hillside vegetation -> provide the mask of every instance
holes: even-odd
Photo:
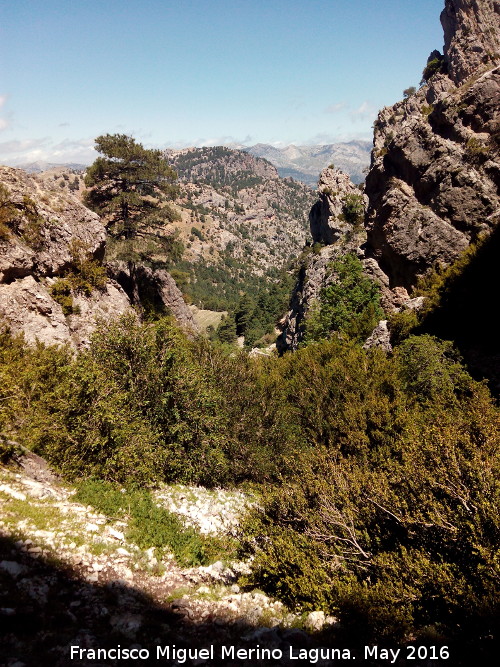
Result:
[[[259,290],[282,283],[282,271],[299,255],[308,234],[308,213],[314,201],[314,193],[307,187],[291,179],[281,179],[275,168],[265,160],[251,156],[244,152],[221,147],[168,152],[168,159],[178,174],[181,194],[177,201],[182,218],[175,226],[185,250],[182,260],[175,262],[173,273],[187,296],[197,307],[234,311],[242,292],[258,298]]]
[[[245,354],[226,356],[204,339],[188,340],[167,319],[143,326],[128,318],[99,329],[89,350],[74,359],[65,348],[27,347],[4,332],[1,339],[0,414],[4,459],[12,453],[8,441],[21,441],[46,458],[69,479],[92,477],[128,485],[152,486],[166,480],[217,486],[252,484],[260,492],[262,508],[247,525],[247,548],[257,556],[246,582],[280,598],[291,608],[318,609],[340,616],[344,633],[370,641],[385,639],[405,641],[434,634],[439,642],[462,642],[473,647],[495,635],[499,614],[499,567],[497,553],[500,529],[496,508],[500,499],[499,414],[485,386],[470,378],[450,344],[427,335],[405,339],[391,358],[378,350],[364,350],[346,337],[312,344],[290,356],[251,361]]]

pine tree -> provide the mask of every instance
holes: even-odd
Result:
[[[245,335],[247,327],[253,316],[255,308],[255,304],[248,294],[243,294],[240,298],[235,312],[236,330],[238,336]]]
[[[237,335],[236,328],[236,324],[233,316],[229,315],[222,319],[218,327],[217,332],[217,336],[220,341],[226,343],[231,343],[235,342]]]
[[[152,227],[162,226],[172,215],[171,208],[164,204],[176,196],[178,190],[173,184],[177,176],[159,150],[146,149],[132,137],[121,134],[105,134],[96,139],[96,150],[101,154],[86,172],[85,184],[89,189],[85,195],[85,204],[102,216],[110,234],[119,238],[130,239],[142,234]]]

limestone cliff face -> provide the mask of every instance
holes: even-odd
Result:
[[[418,307],[417,299],[411,299],[409,293],[420,277],[437,265],[448,265],[472,242],[482,235],[490,233],[500,222],[500,66],[499,44],[500,34],[500,3],[496,0],[446,0],[441,17],[445,37],[444,55],[432,52],[426,71],[427,83],[408,98],[380,111],[375,127],[371,166],[365,188],[367,207],[365,218],[366,237],[349,229],[342,217],[342,203],[346,195],[355,191],[346,176],[328,169],[321,174],[318,191],[319,199],[310,212],[312,239],[327,245],[318,255],[311,254],[305,261],[292,296],[291,309],[285,318],[280,350],[295,348],[301,338],[304,319],[311,304],[328,280],[327,264],[339,254],[355,251],[362,260],[366,274],[378,282],[381,288],[383,307],[388,311],[405,307]]]
[[[448,75],[455,84],[459,85],[483,67],[489,67],[493,64],[498,64],[500,5],[499,0],[446,0],[444,9],[441,15],[441,22],[444,32],[444,54],[448,67]]]
[[[289,310],[282,323],[282,332],[277,342],[278,349],[281,353],[287,350],[295,350],[303,339],[305,322],[309,309],[318,298],[322,289],[330,284],[334,277],[329,270],[329,266],[336,258],[354,251],[363,258],[362,246],[366,238],[363,227],[354,225],[347,220],[344,213],[346,197],[354,194],[360,197],[360,190],[353,184],[348,176],[339,170],[328,167],[321,173],[318,188],[319,199],[312,208],[309,217],[312,236],[315,242],[325,244],[323,248],[314,251],[310,248],[306,248],[298,274],[297,282],[292,293]]]
[[[381,111],[375,124],[372,164],[366,181],[366,190],[369,200],[366,222],[368,239],[367,256],[375,261],[385,277],[381,279],[393,292],[396,288],[410,290],[421,275],[437,264],[447,264],[482,233],[489,233],[500,221],[500,121],[498,101],[500,97],[499,39],[500,3],[487,0],[447,0],[441,17],[445,32],[444,66],[423,87],[409,98]]]
[[[351,231],[352,225],[345,219],[344,212],[346,195],[360,195],[360,191],[352,182],[348,175],[337,169],[328,167],[321,172],[318,184],[318,200],[313,206],[309,215],[310,228],[313,241],[329,245],[338,241]]]
[[[86,347],[98,320],[111,320],[133,310],[132,301],[119,283],[110,277],[89,295],[76,291],[72,295],[72,309],[64,309],[60,299],[54,298],[54,285],[75,267],[75,249],[87,259],[101,265],[105,250],[106,231],[98,216],[82,205],[76,197],[19,169],[0,167],[0,320],[6,323],[14,334],[23,333],[28,343],[67,344],[76,349]],[[143,284],[148,284],[150,291],[180,322],[192,329],[197,328],[188,321],[191,314],[170,276],[150,276],[146,268]],[[182,305],[186,313],[183,319]]]
[[[106,231],[98,216],[85,207],[74,197],[69,194],[42,184],[34,177],[19,169],[0,166],[0,182],[6,189],[6,193],[2,198],[2,210],[9,208],[11,220],[4,223],[10,226],[12,233],[3,235],[0,256],[0,284],[34,274],[40,277],[60,275],[71,265],[70,244],[76,240],[86,248],[89,257],[101,261],[105,252]]]
[[[94,290],[90,296],[74,293],[72,314],[65,313],[59,301],[53,298],[51,289],[58,279],[65,276],[74,263],[75,247],[87,258],[101,263],[105,252],[106,231],[98,216],[87,209],[71,194],[44,183],[20,169],[0,167],[2,225],[0,236],[0,318],[7,323],[13,333],[23,333],[28,344],[38,340],[46,344],[68,344],[74,348],[86,347],[97,319],[110,320],[132,309],[126,294],[114,280],[107,280],[101,289]]]

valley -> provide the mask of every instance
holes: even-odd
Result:
[[[368,146],[358,141],[321,147],[256,145],[244,150],[222,146],[174,149],[147,148],[130,134],[103,134],[94,139],[98,158],[85,170],[48,164],[44,171],[0,166],[0,661],[8,667],[72,665],[71,647],[78,647],[78,664],[93,665],[99,649],[131,651],[147,650],[145,664],[157,664],[155,646],[170,647],[167,665],[320,664],[326,667],[356,659],[368,665],[406,664],[405,656],[417,654],[420,662],[463,667],[496,665],[500,646],[500,381],[499,328],[493,306],[497,288],[500,193],[500,12],[495,0],[442,0],[443,53],[434,49],[423,66],[421,85],[405,89],[400,100],[377,113],[369,169],[363,179]],[[322,163],[316,190],[294,178],[310,179]],[[106,654],[103,664],[122,664]]]

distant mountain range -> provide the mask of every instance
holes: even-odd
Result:
[[[81,171],[86,169],[88,165],[77,163],[52,163],[44,161],[36,161],[36,162],[20,164],[15,166],[22,169],[28,173],[39,173],[54,169],[60,169],[76,171]]]
[[[300,146],[290,145],[283,148],[278,148],[269,144],[259,143],[251,147],[237,146],[231,146],[255,156],[264,158],[277,168],[279,175],[284,178],[291,177],[312,187],[316,188],[320,172],[332,163],[337,167],[349,175],[354,183],[361,183],[364,179],[364,170],[369,166],[372,143],[368,141],[351,141],[351,142],[322,145],[312,145]],[[63,167],[70,170],[79,171],[86,169],[87,165],[81,164],[58,164],[39,161],[17,165],[29,173],[39,173],[51,169]]]
[[[291,177],[315,188],[321,171],[331,164],[348,174],[355,184],[364,181],[364,170],[369,166],[372,142],[366,141],[350,141],[352,142],[323,145],[301,146],[292,145],[282,148],[260,143],[248,148],[242,146],[241,149],[255,156],[265,158],[275,166],[282,177]]]

